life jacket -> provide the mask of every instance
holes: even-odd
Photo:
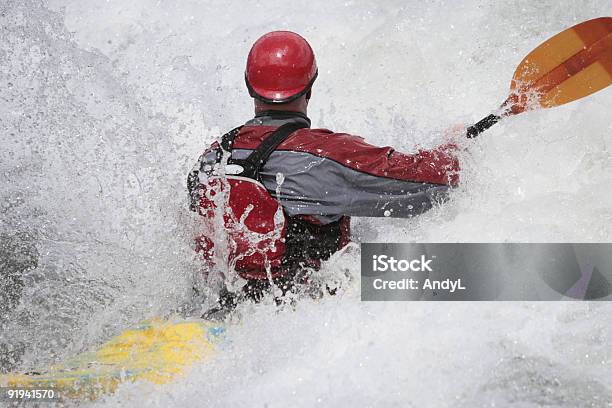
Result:
[[[241,126],[225,134],[216,152],[217,165],[199,172],[199,198],[198,211],[204,218],[208,231],[197,239],[199,252],[208,260],[221,260],[246,279],[266,279],[294,273],[297,268],[305,266],[318,267],[321,259],[325,259],[338,249],[346,244],[348,233],[348,217],[344,217],[339,221],[324,225],[318,225],[304,216],[289,217],[281,205],[265,188],[260,177],[260,171],[273,151],[294,132],[308,125],[301,123],[287,123],[275,130],[245,159],[236,159],[231,157],[234,140],[240,132]],[[225,248],[216,248],[211,236],[218,240],[220,227],[225,229]]]

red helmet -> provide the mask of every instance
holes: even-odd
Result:
[[[313,50],[305,39],[296,33],[285,31],[274,31],[264,35],[257,40],[252,47],[248,56],[245,74],[245,81],[251,96],[267,103],[281,104],[290,102],[305,94],[309,91],[317,76],[317,68]]]

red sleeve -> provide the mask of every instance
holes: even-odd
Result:
[[[459,181],[459,163],[456,156],[457,148],[454,144],[447,144],[431,150],[421,150],[413,154],[406,154],[395,151],[392,147],[379,147],[368,144],[361,137],[319,129],[313,130],[308,129],[299,137],[291,138],[280,146],[284,149],[308,152],[315,155],[328,158],[355,170],[376,176],[385,177],[406,181],[421,182],[444,185],[457,185]]]
[[[452,144],[447,144],[431,150],[420,150],[415,154],[410,155],[404,154],[394,151],[391,152],[388,162],[389,170],[391,177],[403,179],[406,178],[418,181],[456,186],[459,181],[459,163],[456,155],[457,147]]]

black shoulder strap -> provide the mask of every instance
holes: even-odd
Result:
[[[269,157],[275,149],[293,133],[299,129],[308,127],[307,123],[289,123],[281,126],[273,132],[244,160],[231,160],[230,163],[241,165],[244,169],[241,175],[258,180],[260,170],[267,161]]]
[[[233,129],[227,133],[222,136],[221,141],[221,146],[223,150],[228,151],[228,152],[232,150],[233,144],[236,137],[239,133],[243,126],[240,126]]]

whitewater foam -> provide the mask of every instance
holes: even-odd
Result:
[[[314,125],[359,134],[371,142],[408,151],[441,143],[443,130],[456,122],[474,123],[504,101],[512,72],[523,56],[546,38],[580,21],[612,13],[610,1],[512,3],[371,1],[311,2],[298,6],[289,2],[192,1],[160,2],[151,0],[117,1],[5,0],[0,6],[3,31],[0,54],[2,150],[0,154],[2,215],[1,232],[14,241],[18,235],[36,246],[39,266],[26,268],[21,304],[0,318],[0,343],[21,344],[25,350],[18,367],[28,368],[84,350],[144,318],[168,314],[190,302],[192,278],[200,269],[190,246],[198,221],[188,210],[185,176],[204,147],[220,134],[250,118],[252,108],[242,81],[245,55],[254,39],[271,29],[290,29],[302,33],[315,48],[320,70],[310,110]],[[244,321],[227,329],[230,341],[212,362],[196,367],[188,377],[166,387],[127,383],[117,394],[92,405],[107,406],[453,406],[610,406],[612,399],[612,306],[594,303],[360,303],[358,251],[352,249],[333,258],[321,275],[343,287],[338,296],[299,302],[295,310],[278,310],[270,304],[243,307]],[[612,148],[611,91],[607,90],[554,110],[531,112],[503,121],[467,146],[462,158],[462,183],[449,202],[413,220],[355,219],[352,237],[365,242],[500,242],[610,242],[612,234]]]

